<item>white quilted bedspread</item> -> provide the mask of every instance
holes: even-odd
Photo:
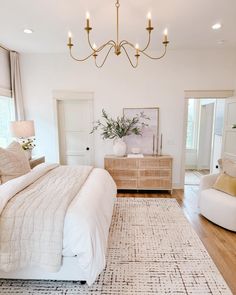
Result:
[[[53,164],[45,164],[29,174],[29,177],[19,177],[12,187],[12,182],[0,189],[0,269],[7,272],[22,268],[26,266],[35,265],[40,267],[50,272],[55,272],[59,270],[61,265],[63,242],[63,234],[64,220],[67,209],[73,199],[78,193],[92,170],[91,166],[60,166]]]

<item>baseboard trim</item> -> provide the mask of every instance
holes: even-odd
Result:
[[[180,190],[180,189],[184,189],[184,185],[180,183],[173,183],[173,189]]]

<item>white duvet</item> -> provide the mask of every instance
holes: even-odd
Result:
[[[88,284],[92,284],[105,265],[105,257],[108,235],[112,214],[114,201],[116,194],[116,187],[110,175],[104,169],[93,169],[78,193],[70,204],[65,217],[64,224],[63,247],[62,256],[77,256],[80,267],[83,272]],[[0,186],[0,213],[10,198],[35,181],[42,175],[43,175],[53,167],[49,165],[42,164],[33,169],[30,173],[8,182]]]
[[[69,208],[66,215],[64,227],[63,252],[63,256],[72,256],[76,255],[79,259],[79,263],[87,279],[86,281],[89,285],[93,283],[97,277],[105,267],[105,256],[106,252],[109,229],[112,217],[114,201],[115,201],[117,190],[114,181],[106,170],[95,168],[89,176],[85,184],[76,198],[74,199]]]

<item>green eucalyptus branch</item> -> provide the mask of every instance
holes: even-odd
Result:
[[[121,138],[125,136],[128,136],[132,134],[138,135],[142,135],[142,130],[143,128],[148,126],[148,124],[144,122],[139,122],[142,120],[141,119],[146,121],[151,119],[145,115],[144,112],[141,112],[134,117],[132,119],[125,116],[117,117],[116,120],[115,120],[108,115],[104,109],[102,111],[102,116],[103,122],[100,121],[102,120],[97,120],[94,124],[92,131],[89,133],[93,133],[96,131],[101,130],[101,135],[103,139],[110,139]]]

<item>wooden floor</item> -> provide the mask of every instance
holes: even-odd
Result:
[[[236,294],[236,233],[228,231],[210,222],[199,214],[198,206],[197,205],[198,198],[197,196],[198,186],[186,186],[185,191],[181,190],[175,190],[172,195],[172,196],[167,193],[155,192],[135,193],[137,192],[119,192],[118,197],[149,197],[157,198],[155,197],[164,198],[176,198],[184,213],[192,225],[195,230],[202,241],[205,247],[215,263],[231,290],[233,294]]]
[[[185,185],[199,185],[200,183],[200,182],[202,175],[205,175],[210,174],[210,171],[206,169],[202,170],[191,170],[187,169],[189,170],[185,170]]]

